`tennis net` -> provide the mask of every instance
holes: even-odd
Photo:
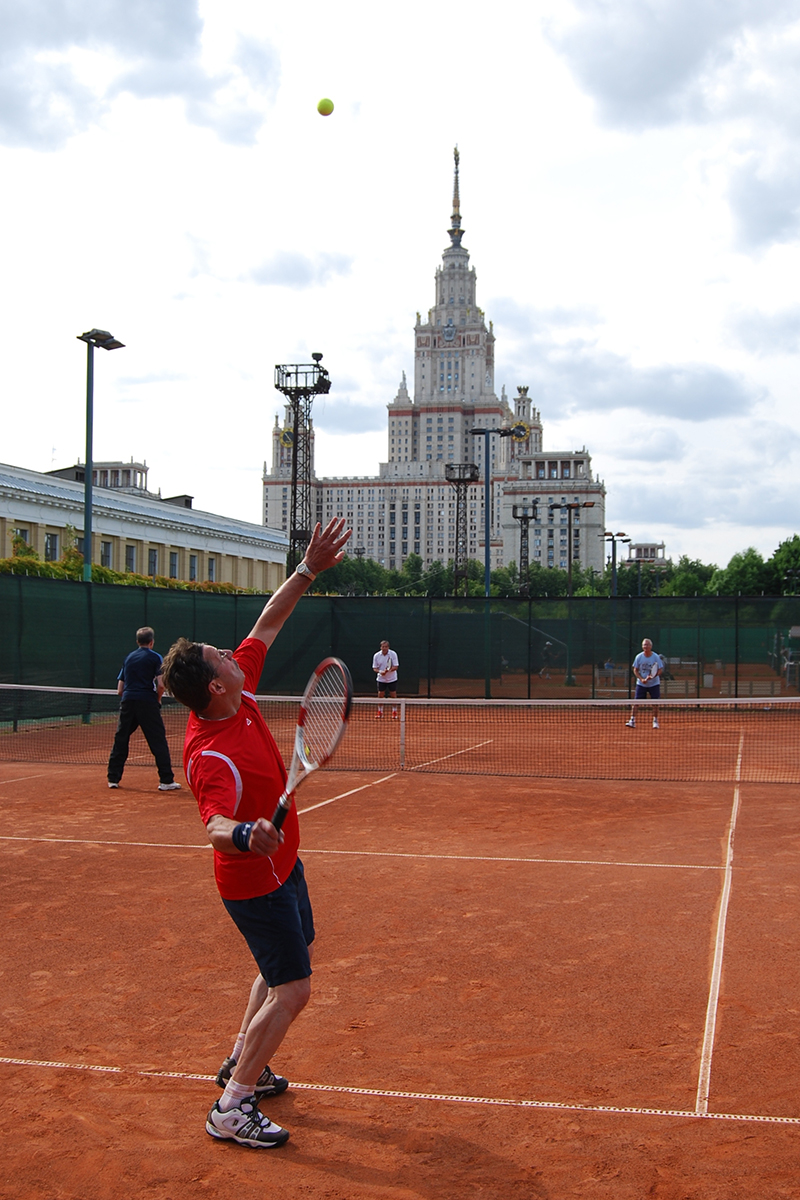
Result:
[[[420,772],[588,779],[634,780],[800,782],[800,698],[677,700],[635,704],[635,728],[626,726],[632,711],[631,701],[556,701],[398,700],[393,718],[391,701],[385,702],[381,719],[375,699],[355,699],[348,731],[330,766],[339,770]],[[106,766],[113,739],[119,702],[114,691],[0,685],[0,761],[54,762]],[[287,763],[291,755],[299,697],[259,696],[259,705]],[[181,764],[187,710],[165,697],[162,711],[174,764]],[[153,759],[139,731],[132,737],[128,764],[153,766]],[[656,712],[659,728],[652,727]]]

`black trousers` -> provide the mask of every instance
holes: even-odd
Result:
[[[129,740],[135,729],[140,728],[156,761],[160,782],[165,783],[175,782],[160,706],[155,699],[121,700],[119,719],[114,741],[108,764],[108,782],[120,782],[129,752]]]

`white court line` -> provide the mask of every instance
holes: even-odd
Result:
[[[396,777],[396,772],[390,775],[374,781],[333,797],[329,799],[307,807],[302,810],[298,809],[298,815],[302,815],[346,797],[384,782]]]
[[[707,1112],[710,1087],[711,1068],[721,977],[727,916],[732,880],[733,846],[740,801],[740,787],[744,732],[740,735],[735,778],[736,782],[728,834],[724,880],[720,903],[715,944],[715,950],[707,1008],[696,1101],[696,1112],[701,1116]]]
[[[617,867],[639,867],[712,871],[721,871],[725,869],[718,864],[709,865],[695,864],[634,862],[607,860],[579,860],[513,856],[489,856],[442,854],[428,854],[404,852],[313,849],[302,847],[303,856],[311,854],[328,855],[344,855],[403,858],[438,861],[445,860],[460,861],[509,862],[564,865],[593,865]]]
[[[415,766],[407,769],[410,771],[419,770],[428,765],[432,765],[441,761],[445,761],[449,759],[482,747],[491,743],[495,739],[488,739],[482,742],[458,751]]]
[[[360,1096],[482,1105],[487,1106],[524,1108],[557,1111],[638,1115],[790,1125],[800,1125],[800,1117],[784,1117],[759,1114],[700,1113],[695,1110],[680,1110],[635,1106],[596,1105],[551,1101],[485,1097],[363,1088],[350,1086],[292,1082],[291,1089]],[[212,1075],[178,1072],[140,1070],[109,1066],[0,1057],[0,1063],[37,1068],[64,1069],[150,1078],[161,1078],[212,1083],[216,1077]]]
[[[38,774],[6,780],[0,781],[0,786],[26,780],[44,777],[47,773],[38,773]]]
[[[210,844],[184,844],[152,843],[108,840],[95,838],[89,839],[65,838],[51,838],[27,836],[0,835],[0,841],[9,840],[43,843],[93,845],[102,845],[178,849],[199,850],[211,849]]]
[[[618,867],[637,867],[710,871],[720,871],[724,869],[718,864],[711,865],[634,862],[606,860],[572,860],[529,857],[416,854],[399,852],[344,850],[320,850],[301,848],[303,855],[354,855],[359,856],[405,858],[435,861],[449,860],[456,861],[506,862],[563,865],[592,865]],[[102,845],[197,850],[210,850],[210,844],[179,844],[132,842],[97,839],[44,838],[35,836],[0,835],[0,841],[10,840],[28,842],[59,844]]]

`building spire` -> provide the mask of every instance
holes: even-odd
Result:
[[[461,224],[459,187],[459,165],[460,157],[457,145],[454,149],[454,178],[453,201],[453,210],[451,218],[451,227],[448,231],[453,247],[460,248],[463,235]]]

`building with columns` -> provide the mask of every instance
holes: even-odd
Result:
[[[147,490],[147,465],[132,462],[94,463],[93,486],[92,561],[117,571],[195,582],[228,583],[265,592],[274,591],[284,579],[288,540],[280,530],[193,509],[191,496],[183,495],[166,498]],[[46,561],[58,562],[72,534],[77,535],[77,548],[83,553],[85,464],[45,473],[0,463],[0,557],[10,556],[13,536],[18,535]]]
[[[550,510],[549,504],[590,503],[593,507],[573,511],[571,552],[575,563],[602,571],[604,555],[605,486],[593,478],[589,451],[544,451],[541,415],[533,406],[524,385],[510,404],[503,387],[499,399],[495,391],[495,334],[477,302],[477,278],[462,240],[459,181],[459,155],[456,149],[450,240],[434,276],[434,303],[423,319],[418,312],[415,326],[413,395],[403,372],[397,394],[388,405],[387,461],[379,464],[377,476],[313,479],[315,518],[324,523],[332,516],[344,516],[354,531],[351,547],[388,568],[400,568],[409,554],[418,554],[427,566],[455,558],[456,495],[444,474],[448,464],[475,462],[481,470],[480,482],[467,488],[467,558],[484,560],[484,437],[471,435],[473,427],[499,431],[490,436],[490,548],[492,569],[520,559],[521,524],[512,514],[515,504],[529,511],[529,562],[566,569],[569,554],[566,510]],[[264,524],[288,533],[291,462],[290,410],[287,405],[282,426],[277,415],[272,435],[272,468],[264,468]],[[498,435],[513,424],[525,426],[521,440]]]

